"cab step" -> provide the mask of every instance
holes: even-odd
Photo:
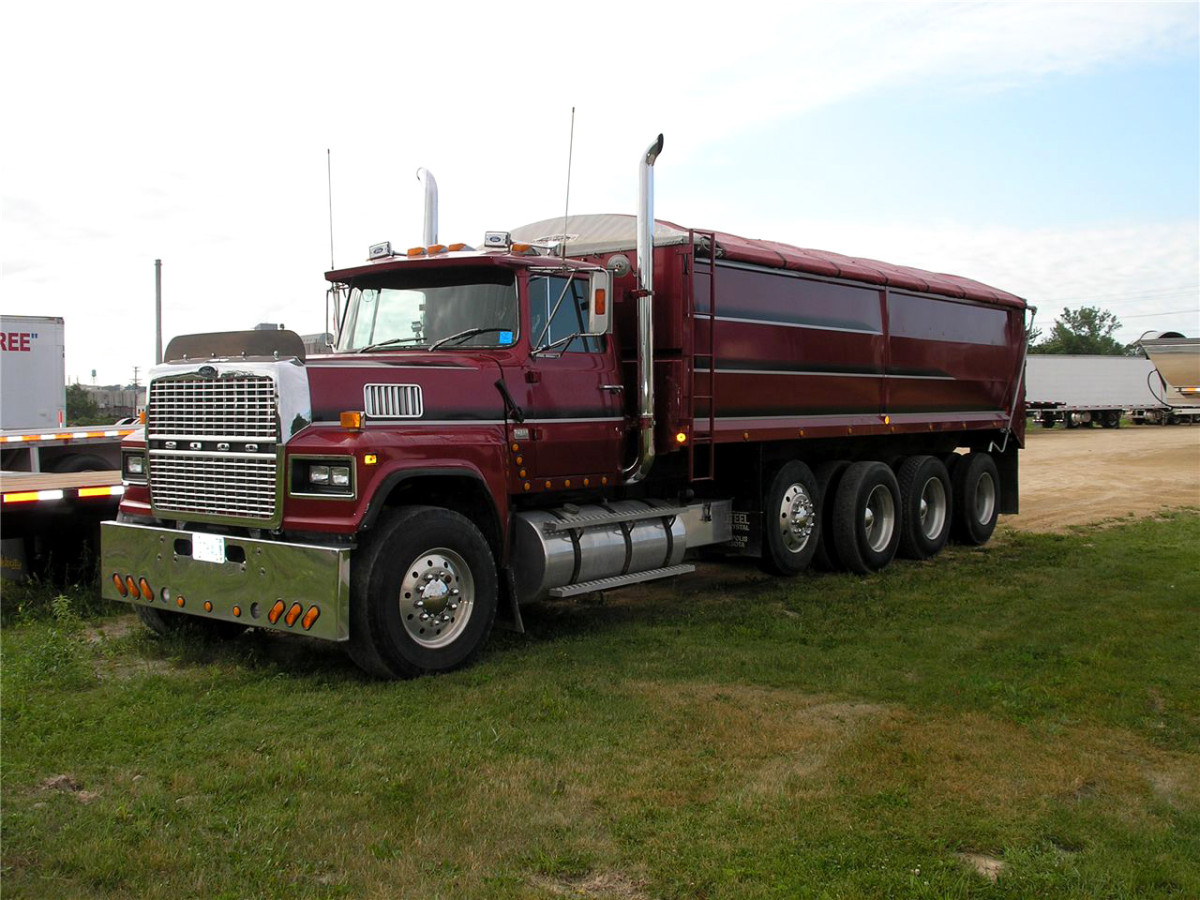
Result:
[[[695,571],[695,566],[690,564],[682,564],[618,576],[610,577],[549,589],[549,596],[557,598],[566,598],[625,586],[689,573]]]

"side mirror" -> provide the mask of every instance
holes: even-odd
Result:
[[[588,311],[588,333],[592,335],[600,335],[607,334],[611,327],[611,280],[610,273],[606,270],[589,273],[589,291],[590,299]]]

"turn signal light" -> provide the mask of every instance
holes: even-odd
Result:
[[[113,574],[112,579],[117,590],[123,597],[128,595],[129,591],[125,582],[119,574]]]
[[[276,602],[268,613],[268,619],[271,624],[276,624],[278,620],[284,612],[285,606],[285,602],[281,599],[276,601]]]
[[[342,411],[339,416],[340,424],[343,429],[357,431],[362,429],[363,412],[359,411]]]
[[[606,314],[606,291],[602,288],[595,290],[594,301],[595,315],[602,316]]]
[[[139,594],[139,589],[137,583],[133,577],[134,576],[127,576],[125,580],[128,592],[132,597],[137,598]]]
[[[154,594],[147,580],[144,577],[139,580],[139,585],[143,598],[149,601],[154,600]]]
[[[303,610],[299,603],[294,603],[287,613],[285,621],[288,626],[293,626]]]
[[[302,626],[305,630],[309,630],[319,617],[320,613],[319,608],[314,606],[307,611],[302,620]]]
[[[675,436],[676,442],[681,445],[687,442],[687,436],[686,432],[680,431]]]

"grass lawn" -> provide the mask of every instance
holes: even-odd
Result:
[[[497,634],[475,667],[447,676],[397,684],[368,681],[332,646],[252,632],[230,643],[156,638],[82,588],[50,603],[31,590],[5,587],[2,677],[3,890],[5,897],[614,897],[1200,897],[1200,514],[1188,512],[1061,535],[1030,535],[1002,529],[985,549],[953,548],[931,563],[898,562],[876,577],[813,575],[790,581],[767,579],[743,565],[710,566],[702,578],[612,595],[603,603],[538,605],[526,611],[527,635]]]

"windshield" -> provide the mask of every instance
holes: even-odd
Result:
[[[474,269],[449,269],[390,272],[355,281],[352,285],[338,350],[344,352],[362,351],[378,347],[431,349],[436,345],[447,347],[497,347],[513,345],[518,332],[518,306],[514,275],[511,271],[489,267]]]

